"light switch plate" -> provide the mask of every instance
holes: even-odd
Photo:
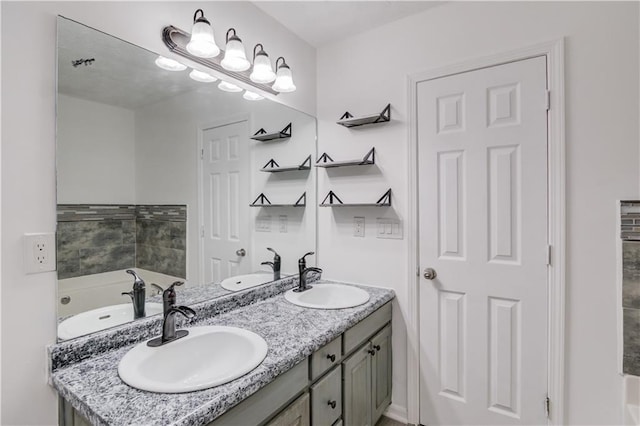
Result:
[[[288,220],[287,215],[280,215],[279,218],[279,232],[282,233],[286,233],[288,232],[287,227],[288,229]]]
[[[354,237],[364,237],[365,235],[365,218],[363,217],[354,217],[354,228],[353,233]]]
[[[23,241],[25,273],[30,274],[54,271],[56,270],[56,260],[55,233],[30,233],[24,234]]]
[[[400,219],[390,218],[376,218],[377,230],[376,234],[377,238],[384,239],[403,239],[403,235],[401,223]]]
[[[259,232],[271,232],[271,216],[267,215],[268,216],[258,216],[256,219],[256,231]]]

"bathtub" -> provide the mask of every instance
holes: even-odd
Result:
[[[624,391],[625,403],[623,417],[624,415],[624,424],[627,425],[640,426],[640,376],[624,375]]]

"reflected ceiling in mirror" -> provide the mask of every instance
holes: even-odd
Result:
[[[231,293],[219,283],[229,277],[257,273],[269,279],[274,255],[266,247],[272,247],[282,258],[282,276],[296,272],[298,256],[316,248],[316,171],[307,169],[276,173],[263,169],[274,161],[283,167],[298,165],[310,155],[316,159],[316,118],[268,100],[248,101],[241,94],[218,90],[218,82],[204,83],[189,78],[190,68],[175,73],[156,66],[157,54],[60,16],[58,22],[57,178],[58,224],[57,228],[58,308],[59,324],[82,314],[99,329],[130,320],[134,297],[133,278],[124,271],[134,269],[146,283],[145,296],[147,304],[162,303],[160,291],[176,281],[188,282],[177,290],[179,304],[187,304]],[[278,132],[291,123],[291,136],[266,142],[250,138],[263,127],[266,133]],[[275,205],[250,209],[251,202],[262,193]],[[73,321],[68,321],[60,338],[73,338],[73,332],[67,332]],[[307,205],[292,207],[304,193]],[[79,334],[87,334],[95,326],[87,325]]]

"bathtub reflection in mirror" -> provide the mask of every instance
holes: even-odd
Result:
[[[177,280],[187,282],[177,290],[179,304],[190,304],[232,292],[219,285],[227,277],[261,272],[257,281],[274,279],[269,265],[260,265],[275,258],[267,247],[275,249],[282,258],[282,275],[295,272],[297,256],[316,249],[316,189],[314,169],[276,173],[261,171],[272,159],[281,167],[298,165],[310,155],[316,159],[316,118],[269,100],[246,101],[241,94],[220,91],[215,83],[200,83],[189,78],[190,68],[179,72],[165,71],[154,64],[159,55],[68,19],[58,17],[57,175],[57,250],[59,339],[68,339],[133,319],[133,277],[124,271],[132,268],[145,282],[146,315],[157,314],[161,291]],[[262,127],[269,133],[280,131],[291,122],[292,137],[266,142],[250,139]],[[306,193],[306,207],[248,207],[261,192],[274,204],[293,204]]]

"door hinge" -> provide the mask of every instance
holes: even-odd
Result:
[[[200,159],[203,160],[204,158],[204,149],[201,149],[200,152]]]
[[[200,228],[200,237],[203,238],[205,237],[205,228],[203,224]]]
[[[547,419],[550,419],[550,398],[547,396],[545,399],[544,403],[545,407],[545,412]]]
[[[547,247],[547,265],[550,266],[552,265],[552,247],[553,246],[549,245]]]
[[[552,91],[548,90],[546,92],[546,109],[548,112],[551,108],[551,92]]]
[[[420,269],[419,265],[416,269],[416,276],[419,277],[420,275]]]

